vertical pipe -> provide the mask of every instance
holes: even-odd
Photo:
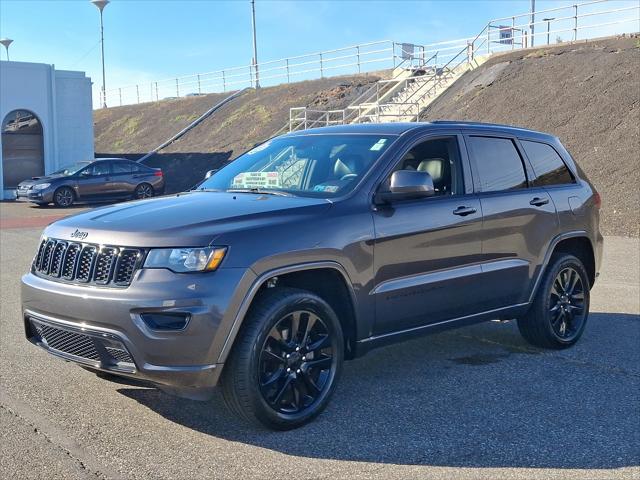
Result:
[[[156,100],[157,102],[159,99],[158,84],[159,83],[155,82],[155,86]]]
[[[360,56],[360,47],[358,46],[356,46],[357,54],[357,65],[359,75],[361,73]]]
[[[117,89],[119,90],[119,103],[121,107],[122,105],[122,90],[121,88]]]
[[[226,90],[226,86],[225,73],[223,69],[222,73],[223,85],[223,92],[227,91]]]
[[[490,54],[490,33],[491,25],[488,25],[487,28],[487,36],[486,40],[487,44],[487,54]]]
[[[251,0],[252,14],[252,19],[253,41],[253,62],[255,73],[255,87],[260,89],[259,78],[259,73],[257,51],[256,26],[255,15],[255,0]]]
[[[103,11],[104,10],[100,9],[100,18],[101,40],[101,48],[102,70],[102,77],[103,82],[102,86],[103,104],[103,108],[107,108],[106,101],[106,83],[104,55],[104,45],[103,22]],[[7,54],[8,56],[8,49]]]
[[[198,92],[200,95],[201,91],[201,81],[200,74],[197,75],[198,88]]]
[[[515,17],[516,16],[512,17],[511,40],[512,50],[516,49],[515,48]]]
[[[175,79],[176,87],[176,95],[177,97],[181,96],[179,94],[179,83],[177,78]]]
[[[140,86],[136,84],[136,93],[137,101],[138,105],[140,102],[139,87]]]
[[[321,78],[324,78],[323,73],[323,57],[322,53],[319,54],[320,62],[320,70]]]
[[[577,41],[578,21],[578,6],[576,3],[574,6],[574,20],[573,37],[573,41]]]
[[[535,35],[535,0],[531,0],[531,16],[530,21],[531,21],[530,25],[531,37],[531,45],[533,48],[535,41],[534,42]]]
[[[286,67],[287,83],[290,83],[290,79],[289,64],[289,60],[287,57],[286,62]]]

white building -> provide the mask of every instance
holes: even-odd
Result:
[[[1,122],[0,187],[0,198],[7,199],[15,198],[14,189],[20,181],[32,177],[51,173],[70,163],[93,158],[94,152],[91,79],[82,72],[55,70],[53,65],[9,61],[0,61],[0,118]]]

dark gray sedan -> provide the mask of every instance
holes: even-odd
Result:
[[[57,207],[69,207],[75,202],[105,201],[132,198],[141,199],[164,193],[165,184],[162,170],[149,167],[126,159],[116,158],[107,158],[80,162],[68,166],[47,176],[37,177],[21,182],[18,186],[15,197],[19,200],[27,200],[40,205],[45,205],[53,202]]]

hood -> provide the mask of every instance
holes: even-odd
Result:
[[[65,218],[50,225],[45,231],[45,236],[71,240],[75,238],[89,243],[108,244],[122,246],[153,247],[202,246],[210,244],[220,234],[234,230],[250,229],[268,224],[272,226],[296,220],[304,221],[330,208],[331,202],[325,199],[221,192],[191,192],[171,196],[131,202],[95,209]]]
[[[41,183],[52,182],[50,181],[58,179],[64,176],[61,175],[49,175],[45,176],[33,177],[23,181],[19,183],[19,186],[32,186]]]

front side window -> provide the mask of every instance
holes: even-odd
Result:
[[[472,136],[468,138],[471,154],[477,167],[481,192],[488,192],[502,191],[523,188],[527,187],[527,180],[522,160],[513,141],[509,139],[489,137]]]
[[[464,194],[463,181],[463,176],[457,138],[452,136],[424,141],[413,147],[402,159],[394,170],[410,170],[421,171],[429,173],[433,180],[436,196]]]
[[[82,172],[88,172],[87,174],[91,176],[108,175],[109,173],[109,163],[104,161],[99,161],[101,162],[96,162],[91,165],[85,170]]]
[[[531,164],[536,177],[533,183],[534,186],[546,186],[573,183],[573,178],[563,161],[554,148],[549,145],[537,142],[521,140],[521,143]]]
[[[203,190],[269,192],[304,196],[331,197],[342,195],[352,190],[368,171],[378,158],[385,152],[396,137],[392,136],[349,134],[310,135],[275,138],[260,145],[242,155],[204,182],[198,189]]]
[[[57,171],[52,173],[52,175],[68,176],[73,175],[89,165],[89,162],[80,162],[68,165],[61,169]]]

